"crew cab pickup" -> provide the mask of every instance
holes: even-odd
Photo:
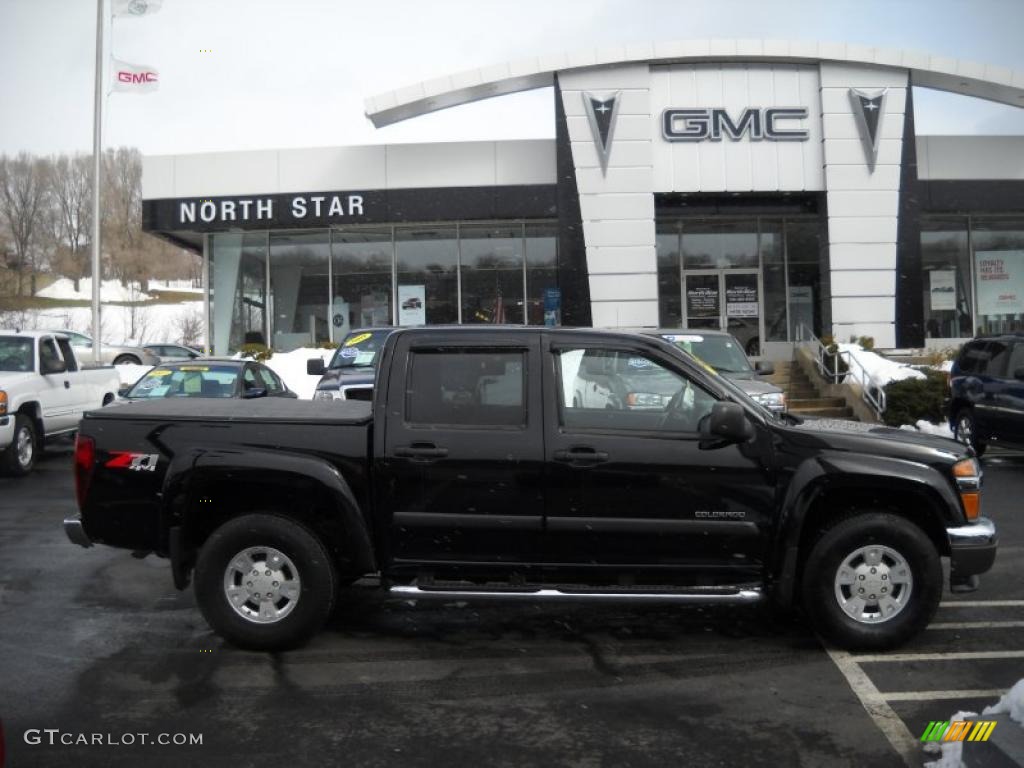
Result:
[[[59,333],[0,330],[0,467],[8,475],[28,475],[45,440],[75,431],[84,411],[106,405],[115,399],[119,385],[119,376],[113,368],[81,369],[67,336]]]
[[[943,592],[942,557],[951,560],[951,588],[970,591],[996,558],[996,527],[980,514],[981,470],[971,448],[951,440],[861,424],[832,430],[769,413],[730,382],[665,340],[643,335],[591,330],[444,327],[397,330],[383,348],[373,402],[153,402],[87,413],[81,424],[74,458],[79,514],[64,520],[69,539],[86,547],[95,542],[168,557],[177,588],[193,583],[199,607],[212,628],[238,646],[276,650],[302,644],[327,620],[340,588],[374,573],[383,589],[407,599],[580,600],[672,604],[752,603],[767,598],[778,608],[801,607],[823,637],[846,648],[890,648],[908,639],[930,622]],[[593,369],[615,371],[624,357],[638,391],[613,406],[592,407],[574,397],[580,376]]]

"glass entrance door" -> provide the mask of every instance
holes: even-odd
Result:
[[[762,324],[761,279],[757,270],[704,270],[684,272],[683,292],[684,326],[691,329],[704,329],[725,330],[735,337],[749,356],[759,356],[763,331]]]

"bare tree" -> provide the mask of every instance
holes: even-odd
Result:
[[[72,278],[76,293],[80,288],[80,279],[91,273],[90,250],[92,220],[91,209],[92,164],[89,156],[77,154],[70,157],[63,155],[53,158],[50,168],[50,186],[52,193],[52,214],[50,221],[57,267],[64,274]]]
[[[35,288],[35,270],[39,248],[40,230],[48,200],[47,161],[33,157],[24,152],[11,159],[7,155],[0,156],[0,215],[6,222],[14,250],[13,268],[17,271],[16,295],[21,295],[23,290],[23,277],[26,269],[30,270],[31,294]]]
[[[202,331],[202,315],[200,311],[196,310],[188,310],[180,313],[175,320],[176,329],[177,329],[180,343],[187,346],[193,346],[199,343]]]

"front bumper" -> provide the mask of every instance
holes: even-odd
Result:
[[[995,561],[998,537],[994,523],[988,518],[980,517],[975,521],[967,525],[947,528],[951,552],[951,582],[957,582],[988,571]]]
[[[73,515],[75,516],[66,517],[63,522],[64,531],[72,543],[76,544],[83,547],[91,547],[93,544],[85,532],[82,523],[80,515]]]
[[[15,419],[13,415],[0,416],[0,451],[5,449],[14,441],[15,423]]]

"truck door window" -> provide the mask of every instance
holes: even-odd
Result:
[[[51,338],[40,339],[39,349],[40,359],[40,372],[49,370],[48,365],[50,363],[58,362],[60,359],[55,343]]]
[[[498,351],[491,349],[462,349],[458,350],[416,350],[412,351],[406,390],[406,423],[425,425],[443,425],[524,427],[526,423],[525,389],[526,359],[524,350]]]
[[[57,342],[59,346],[61,354],[67,366],[67,370],[72,372],[77,370],[76,358],[71,347],[70,342],[66,339],[58,339]]]
[[[626,351],[592,348],[562,350],[557,353],[560,394],[560,424],[567,429],[616,429],[697,432],[701,421],[710,414],[715,398],[684,376],[641,354]]]
[[[25,372],[32,370],[33,340],[28,337],[7,336],[0,338],[0,371]]]

